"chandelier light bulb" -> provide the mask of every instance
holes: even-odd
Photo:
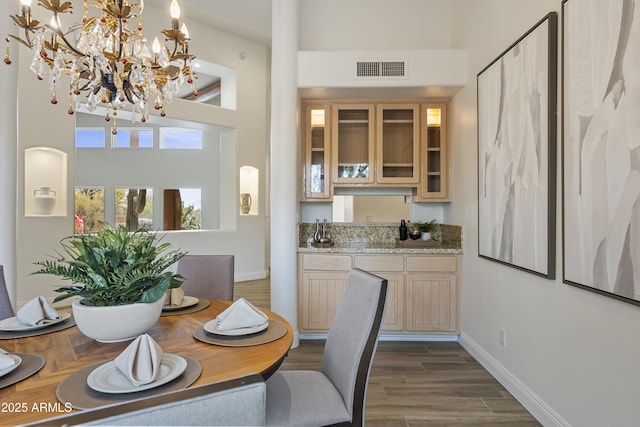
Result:
[[[172,0],[170,7],[170,14],[172,18],[176,20],[179,19],[180,15],[180,8],[178,4],[177,0]]]
[[[180,32],[181,31],[184,35],[184,36],[187,40],[189,37],[189,33],[186,25],[183,21]]]
[[[160,43],[157,37],[155,37],[153,42],[152,45],[152,52],[156,55],[158,55],[160,53],[161,49]]]
[[[21,5],[24,7],[31,7],[32,0],[20,0]]]
[[[52,28],[57,29],[59,28],[58,23],[55,16],[52,16],[50,21],[49,24]]]

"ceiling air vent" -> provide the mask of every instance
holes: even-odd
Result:
[[[357,67],[357,77],[366,78],[402,78],[406,77],[405,72],[405,61],[359,61],[356,63]]]

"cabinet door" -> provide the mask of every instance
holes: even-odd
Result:
[[[422,105],[421,112],[421,168],[420,185],[418,189],[418,201],[423,200],[443,201],[449,199],[448,188],[448,150],[447,117],[446,103],[430,103]]]
[[[304,108],[304,148],[303,193],[304,199],[309,200],[317,199],[324,200],[330,199],[332,195],[331,192],[332,187],[330,181],[331,174],[330,169],[330,108],[329,104],[307,104]]]
[[[335,316],[338,303],[342,299],[346,285],[348,273],[308,272],[303,273],[302,285],[301,306],[302,328],[304,330],[324,332],[328,331]]]
[[[455,274],[408,274],[406,288],[406,330],[435,333],[442,332],[457,332],[457,286]]]
[[[378,104],[376,110],[376,181],[380,183],[413,184],[419,182],[419,133],[420,129],[419,122],[420,117],[418,104]]]
[[[373,272],[375,274],[388,280],[386,303],[382,327],[382,331],[402,331],[404,328],[404,278],[403,274],[397,273]]]
[[[333,106],[332,121],[332,183],[368,184],[374,182],[374,111],[373,104],[339,104]]]

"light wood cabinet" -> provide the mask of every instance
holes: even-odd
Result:
[[[305,285],[301,288],[302,316],[302,329],[307,330],[328,330],[335,315],[338,303],[342,299],[346,284],[348,274],[338,272],[334,273],[326,272],[308,272],[303,274],[302,280]]]
[[[298,255],[299,299],[300,332],[317,333],[328,332],[345,288],[348,275],[351,268],[359,268],[371,272],[388,280],[387,299],[382,329],[386,333],[417,334],[459,334],[458,307],[459,302],[458,282],[460,255],[375,254],[316,254],[302,253]]]
[[[391,101],[364,103],[334,100],[325,102],[317,101],[306,101],[303,105],[304,122],[301,163],[303,174],[301,190],[301,201],[331,201],[335,187],[408,187],[413,189],[414,202],[440,202],[449,200],[449,162],[447,124],[447,101],[432,102],[416,100],[409,102]]]
[[[332,183],[351,184],[368,184],[374,182],[374,108],[373,104],[338,104],[333,106],[332,120],[333,124],[332,129]]]
[[[415,201],[449,201],[448,183],[449,176],[449,162],[447,124],[447,103],[428,103],[421,106],[421,133],[420,156],[421,160],[420,173],[420,183],[415,192]]]
[[[303,158],[302,200],[309,200],[316,199],[325,200],[332,198],[331,173],[330,165],[331,161],[331,133],[330,129],[331,113],[330,104],[305,104],[304,109],[304,144],[302,152]]]
[[[408,274],[406,286],[406,330],[411,331],[426,331],[453,332],[457,330],[457,284],[455,275],[433,274]]]
[[[405,287],[404,270],[404,257],[401,255],[356,255],[354,258],[354,267],[373,273],[388,280],[387,293],[387,299],[383,321],[382,330],[387,331],[402,331],[405,325],[404,316],[404,291]]]
[[[420,127],[419,122],[420,116],[418,104],[378,104],[376,110],[376,182],[394,184],[417,184],[419,180],[419,165]]]

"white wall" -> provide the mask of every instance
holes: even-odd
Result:
[[[391,2],[387,0],[302,0],[300,10],[300,50],[334,51],[351,50],[389,50],[442,49],[451,47],[451,7],[454,2],[443,0],[402,0]]]
[[[562,248],[560,168],[558,166],[557,263],[557,280],[548,280],[480,258],[477,254],[476,74],[480,71],[550,11],[557,11],[561,22],[561,2],[556,0],[455,0],[454,5],[453,47],[466,47],[468,54],[467,86],[455,96],[452,104],[453,172],[453,200],[446,213],[451,222],[463,225],[465,240],[462,283],[462,344],[484,363],[546,425],[601,426],[625,426],[638,425],[640,410],[637,399],[640,394],[640,307],[576,288],[562,283]],[[498,337],[500,327],[506,330],[506,346],[500,346]],[[560,156],[561,138],[558,134],[558,160]]]
[[[266,163],[268,155],[268,107],[269,53],[266,45],[242,38],[189,21],[188,25],[191,38],[190,52],[208,62],[217,63],[235,70],[238,86],[235,110],[214,107],[207,109],[191,109],[189,101],[175,100],[167,106],[167,116],[235,129],[233,136],[223,136],[220,150],[230,150],[223,155],[230,160],[221,166],[221,176],[234,176],[234,182],[222,187],[220,197],[229,206],[221,215],[220,223],[232,225],[224,230],[193,232],[169,232],[163,240],[173,243],[192,254],[229,253],[236,255],[236,280],[246,280],[264,277],[268,268],[266,253]],[[21,56],[19,65],[18,88],[18,132],[19,136],[18,195],[24,194],[24,149],[34,146],[48,145],[68,153],[67,192],[71,194],[74,184],[74,116],[67,115],[68,96],[63,89],[58,92],[59,103],[54,108],[49,101],[50,97],[45,82],[38,82],[28,67],[30,55],[26,48],[20,46]],[[34,269],[32,262],[46,258],[60,239],[73,233],[73,197],[67,197],[67,215],[55,217],[24,217],[24,197],[18,198],[17,285],[17,304],[39,295],[53,296],[52,287],[61,283],[57,278],[46,276],[29,276]],[[260,197],[259,216],[240,216],[238,206],[239,169],[243,164],[259,168],[260,191],[265,197]],[[145,35],[152,37],[171,24],[167,9],[160,10],[146,4],[144,14]],[[76,10],[82,10],[81,2],[73,1]],[[235,139],[225,141],[225,137]],[[38,12],[37,18],[44,14]]]

